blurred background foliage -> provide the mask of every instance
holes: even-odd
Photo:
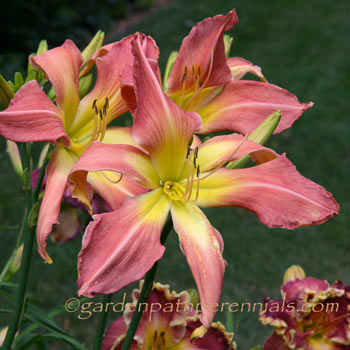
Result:
[[[39,41],[44,38],[50,43],[51,47],[60,45],[65,38],[70,38],[79,46],[84,46],[89,40],[92,35],[99,29],[107,31],[112,27],[116,20],[124,18],[132,12],[145,10],[152,6],[154,0],[101,0],[97,1],[93,0],[76,1],[64,0],[13,0],[1,3],[0,21],[4,37],[0,57],[0,61],[1,73],[5,76],[12,73],[15,70],[19,70],[26,65],[27,55],[34,51]]]
[[[349,112],[350,70],[349,66],[350,2],[346,0],[329,1],[325,0],[282,0],[278,1],[262,0],[204,0],[198,1],[176,0],[149,14],[122,33],[112,30],[125,3],[104,1],[99,9],[93,1],[87,0],[79,7],[67,1],[53,2],[50,8],[39,1],[20,2],[16,0],[2,8],[1,16],[8,17],[1,24],[3,33],[9,33],[11,44],[1,51],[0,72],[4,74],[4,66],[11,73],[8,79],[12,78],[13,67],[25,67],[25,61],[29,53],[35,50],[39,39],[48,39],[50,47],[61,44],[66,38],[73,38],[82,49],[96,29],[107,29],[107,42],[114,41],[137,30],[153,36],[161,50],[160,66],[163,71],[168,55],[179,47],[183,38],[197,21],[236,8],[241,22],[229,33],[235,38],[230,55],[245,58],[260,66],[269,82],[290,90],[303,102],[312,101],[316,104],[308,111],[288,130],[271,138],[268,145],[280,153],[285,152],[303,175],[326,187],[341,205],[341,211],[339,216],[320,226],[302,228],[292,231],[268,228],[259,223],[254,214],[242,209],[217,208],[204,211],[214,226],[221,232],[225,242],[224,257],[228,261],[222,295],[222,302],[260,302],[265,296],[278,297],[284,270],[292,264],[302,264],[308,275],[333,282],[337,278],[350,285],[349,256],[350,247],[349,226],[350,217],[349,154],[350,145]],[[33,303],[47,310],[63,304],[76,293],[76,259],[81,243],[81,235],[61,246],[49,243],[49,252],[55,262],[46,266],[34,252],[29,290]],[[23,198],[20,179],[16,177],[5,152],[3,139],[0,147],[0,200],[0,267],[7,261],[16,238],[16,233],[22,214]],[[160,266],[156,279],[178,291],[196,287],[184,257],[179,248],[177,235],[173,233],[168,239],[166,252]],[[247,350],[254,345],[261,344],[273,330],[259,324],[257,313],[234,313],[234,322],[239,349]],[[76,314],[63,313],[57,321],[73,335],[90,346],[94,337],[97,314],[86,320],[79,320]],[[116,120],[116,124],[123,125],[130,123],[130,119],[122,117]],[[122,301],[124,290],[115,294],[113,301]],[[50,349],[65,349],[64,345],[53,343]],[[217,319],[225,322],[226,313],[217,313]],[[1,315],[0,327],[6,325],[6,319]],[[134,10],[128,10],[128,16],[135,16]],[[135,284],[126,289],[130,301],[130,291]],[[110,314],[109,324],[116,315]]]

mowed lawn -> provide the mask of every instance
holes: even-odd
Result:
[[[217,208],[205,211],[212,224],[221,232],[225,243],[224,256],[228,263],[222,293],[222,302],[260,302],[265,296],[278,297],[282,278],[285,269],[292,264],[302,264],[308,275],[333,282],[337,278],[350,285],[349,256],[350,243],[349,230],[349,110],[350,72],[349,67],[350,47],[349,43],[350,25],[348,18],[350,7],[348,0],[339,0],[332,2],[321,0],[271,1],[267,0],[237,1],[217,1],[205,0],[191,2],[180,0],[172,3],[145,18],[125,35],[137,30],[154,37],[161,51],[160,65],[163,70],[170,52],[179,48],[182,38],[187,35],[193,24],[207,17],[226,12],[236,7],[240,21],[230,33],[235,38],[230,55],[245,58],[260,66],[268,81],[291,91],[303,102],[312,101],[316,104],[309,110],[288,130],[272,138],[268,145],[280,153],[285,153],[303,175],[322,185],[332,193],[341,206],[341,211],[339,216],[320,226],[303,228],[292,231],[268,228],[259,223],[255,215],[243,209]],[[35,303],[48,311],[76,294],[76,256],[80,247],[80,237],[61,246],[48,245],[54,261],[54,265],[45,265],[34,252],[29,289]],[[2,143],[1,155],[0,218],[1,240],[0,261],[3,266],[16,239],[16,226],[21,221],[23,196],[20,189],[21,183],[12,170]],[[157,281],[170,284],[176,291],[196,287],[183,254],[179,249],[177,235],[173,232],[168,239],[166,252],[157,273]],[[272,329],[259,324],[257,313],[242,312],[234,314],[236,333],[235,338],[240,349],[247,349],[264,341]],[[76,336],[91,347],[97,315],[85,320],[78,320],[77,315],[65,313],[57,320],[70,329],[71,334]],[[226,312],[216,314],[218,320],[225,322]],[[116,294],[114,301],[121,300],[123,291]],[[117,40],[121,37],[108,37],[109,41]],[[126,123],[121,117],[118,123]],[[109,323],[114,318],[111,313]],[[5,325],[5,317],[0,325]],[[59,350],[64,345],[56,345]]]

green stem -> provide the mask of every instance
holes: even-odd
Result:
[[[35,188],[33,192],[33,203],[34,203],[38,200],[42,184],[44,178],[47,165],[50,160],[51,151],[52,149],[52,145],[50,145],[47,151],[47,154],[43,163]]]
[[[29,227],[28,222],[28,216],[34,204],[38,199],[38,193],[34,196],[31,184],[30,175],[30,148],[25,144],[19,144],[19,150],[24,171],[23,176],[24,189],[26,197],[26,224],[24,230],[24,244],[23,253],[19,275],[19,282],[17,287],[15,296],[16,300],[8,331],[5,338],[2,350],[10,350],[16,333],[19,327],[21,315],[23,313],[23,309],[28,277],[29,270],[31,259],[36,228],[36,226]],[[40,185],[37,182],[37,187]]]
[[[122,346],[122,350],[129,350],[131,345],[143,312],[145,304],[150,296],[153,286],[154,279],[158,265],[158,260],[147,273],[146,273],[143,286],[140,295],[130,324],[125,338]],[[171,218],[170,218],[165,225],[162,232],[161,237],[161,243],[164,244],[173,226]]]
[[[108,308],[107,306],[107,311],[103,310],[100,315],[99,318],[96,334],[94,346],[93,350],[101,350],[104,331],[107,318]],[[102,302],[104,306],[108,304],[111,300],[112,294],[107,294],[109,295],[104,295],[103,300]]]

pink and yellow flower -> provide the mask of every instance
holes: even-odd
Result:
[[[305,277],[301,279],[297,278],[289,281],[283,285],[281,291],[284,300],[271,300],[267,302],[266,312],[260,314],[260,321],[264,324],[269,324],[275,328],[275,332],[264,343],[263,350],[350,350],[350,287],[344,285],[338,281],[331,285],[326,281],[310,277]]]
[[[209,222],[200,207],[234,206],[247,208],[257,214],[261,222],[271,227],[282,227],[290,229],[306,225],[319,224],[338,213],[338,204],[325,189],[300,175],[292,164],[284,155],[280,156],[273,151],[244,138],[240,135],[217,136],[203,143],[193,134],[201,128],[201,119],[196,113],[183,111],[164,93],[152,66],[142,50],[141,42],[138,37],[132,42],[135,56],[134,71],[137,103],[131,135],[140,146],[124,145],[106,145],[96,142],[80,158],[70,173],[70,188],[72,195],[87,202],[90,185],[86,182],[87,172],[104,171],[116,171],[138,181],[148,192],[125,200],[122,206],[114,212],[93,216],[94,220],[87,228],[79,255],[79,294],[89,296],[99,293],[109,294],[141,278],[163,254],[165,249],[160,242],[161,232],[170,211],[175,230],[179,236],[181,248],[185,254],[198,288],[203,310],[201,321],[208,328],[214,317],[212,305],[219,301],[226,261],[222,257],[223,243],[221,235]],[[239,159],[248,154],[260,165],[245,169],[229,169],[224,166],[229,162]]]
[[[224,32],[232,28],[238,21],[236,11],[232,10],[227,14],[205,19],[194,26],[189,34],[183,41],[168,77],[166,72],[164,88],[167,94],[175,103],[185,111],[196,112],[200,115],[202,121],[201,128],[196,132],[203,134],[226,130],[238,132],[242,134],[250,133],[268,116],[279,109],[282,113],[282,118],[274,133],[278,133],[290,127],[300,116],[304,111],[311,107],[313,103],[300,103],[295,96],[286,90],[267,82],[259,67],[242,58],[236,57],[225,58]],[[135,97],[130,88],[133,82],[130,77],[124,77],[124,85],[123,95],[131,109],[135,108]],[[259,77],[261,81],[240,80],[247,73],[251,73]]]
[[[0,135],[10,140],[21,142],[47,141],[56,145],[46,171],[46,187],[38,219],[37,234],[38,249],[40,254],[47,262],[52,262],[46,251],[46,239],[52,229],[53,224],[57,224],[62,196],[66,190],[68,174],[81,154],[96,140],[108,143],[122,143],[135,144],[130,135],[130,128],[107,128],[108,123],[128,110],[127,106],[121,96],[121,87],[119,76],[122,71],[132,67],[133,56],[131,52],[131,42],[134,36],[129,36],[121,41],[100,49],[98,53],[89,60],[88,65],[96,61],[97,71],[97,80],[93,89],[81,100],[79,96],[79,76],[83,61],[83,56],[73,42],[68,40],[61,46],[45,52],[37,56],[29,57],[32,65],[44,71],[47,77],[51,82],[56,94],[56,105],[51,101],[42,90],[36,81],[31,81],[26,84],[18,91],[7,109],[0,113]],[[118,182],[120,175],[97,172],[88,177],[93,189],[105,199],[112,209],[118,208],[125,197],[144,192],[143,187],[128,178],[123,178],[117,186],[111,182]],[[142,36],[142,46],[153,59],[158,59],[158,49],[151,38]],[[90,201],[83,202],[91,211]]]
[[[158,283],[154,283],[153,289],[147,302],[134,338],[133,343],[130,349],[135,350],[160,350],[170,349],[179,350],[193,350],[197,349],[206,350],[232,350],[237,348],[232,340],[234,334],[226,332],[224,326],[219,322],[213,323],[202,338],[198,338],[191,341],[191,334],[200,324],[199,317],[194,312],[188,292],[184,291],[177,293],[169,290],[169,286]],[[135,289],[132,294],[133,302],[126,304],[124,315],[113,322],[104,337],[102,346],[102,350],[120,350],[138,300],[142,284],[140,282],[140,289]]]

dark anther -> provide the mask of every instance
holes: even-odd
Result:
[[[198,65],[198,76],[200,76],[200,67]]]
[[[198,147],[195,148],[194,157],[197,158],[198,156]]]
[[[97,100],[96,98],[93,102],[92,107],[94,110],[96,107]]]
[[[109,101],[108,97],[106,97],[105,104],[106,109],[109,108]]]
[[[185,80],[187,75],[187,66],[185,66],[184,71],[184,73],[182,79],[182,84]]]
[[[203,82],[200,82],[199,87],[202,87],[203,86]]]
[[[103,115],[101,109],[99,115],[101,120],[103,120]]]
[[[96,104],[94,107],[95,114],[98,114],[98,110]]]
[[[104,104],[103,111],[103,115],[106,116],[107,108],[106,104],[105,106]]]
[[[199,177],[200,173],[200,167],[198,164],[197,171],[197,179]]]
[[[190,155],[191,149],[192,148],[188,147],[186,157],[187,160],[189,156]]]

